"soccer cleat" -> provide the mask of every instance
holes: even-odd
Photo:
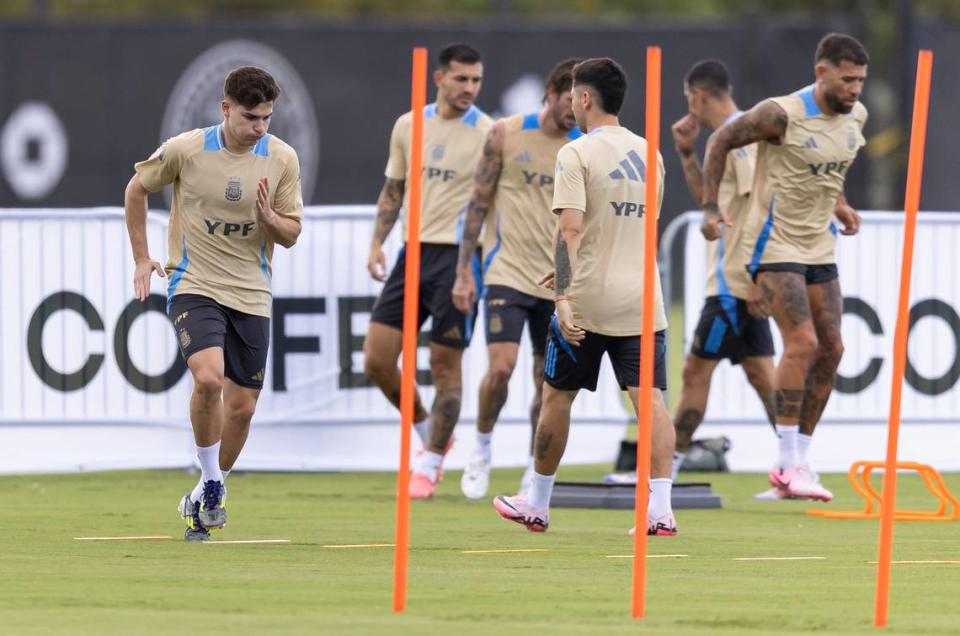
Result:
[[[805,465],[786,469],[774,468],[769,475],[771,485],[784,491],[790,498],[807,499],[827,502],[833,499],[832,493],[816,481],[812,472]]]
[[[452,433],[441,455],[441,462],[438,468],[437,481],[438,482],[443,480],[443,470],[442,465],[443,461],[453,446],[455,439],[455,437]],[[428,450],[428,446],[424,445],[416,454],[418,462],[421,455]]]
[[[674,515],[669,513],[655,518],[648,517],[648,521],[647,536],[676,536],[678,532]],[[635,526],[628,531],[628,536],[634,536],[636,531]]]
[[[491,461],[479,453],[475,453],[469,461],[463,473],[461,481],[461,489],[463,493],[468,499],[477,500],[486,496],[489,486],[489,478],[491,467]]]
[[[549,525],[549,514],[547,510],[535,510],[530,507],[525,496],[516,495],[511,497],[498,496],[494,498],[493,505],[502,518],[525,526],[529,532],[546,532]]]
[[[226,492],[223,483],[219,481],[209,480],[204,483],[203,492],[199,505],[198,516],[203,526],[208,529],[215,528],[220,528],[226,524],[225,496]]]
[[[436,488],[437,480],[431,480],[429,476],[419,472],[413,472],[410,479],[409,486],[409,495],[412,500],[420,500],[432,498]]]
[[[756,500],[765,501],[776,501],[793,499],[786,490],[779,487],[772,487],[759,493],[755,494],[753,498]]]
[[[209,540],[210,536],[209,531],[203,526],[199,518],[199,502],[194,502],[190,500],[190,495],[188,492],[181,500],[178,506],[178,511],[181,517],[186,523],[186,528],[184,534],[184,540],[192,542]]]

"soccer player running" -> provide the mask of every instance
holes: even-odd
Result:
[[[569,59],[557,64],[547,79],[543,106],[539,112],[508,117],[497,121],[488,134],[474,180],[473,192],[464,222],[452,301],[461,312],[470,313],[477,302],[478,290],[473,269],[481,227],[486,223],[479,297],[484,298],[486,336],[489,364],[479,390],[476,446],[461,479],[462,492],[470,499],[479,499],[487,495],[492,457],[491,441],[497,418],[508,397],[508,384],[517,363],[519,345],[525,322],[528,327],[533,349],[534,398],[530,407],[531,431],[530,457],[519,490],[526,493],[533,473],[532,443],[542,403],[543,370],[547,333],[554,309],[552,291],[537,285],[536,275],[552,268],[552,238],[556,223],[552,208],[555,160],[561,147],[581,135],[572,111],[571,70],[580,59]]]
[[[709,139],[704,165],[703,209],[715,224],[730,222],[718,204],[718,194],[727,155],[734,149],[758,142],[756,174],[745,229],[751,256],[748,266],[769,305],[784,340],[784,352],[775,374],[775,411],[779,445],[779,461],[769,475],[771,485],[794,497],[829,501],[833,495],[817,482],[806,463],[806,445],[798,435],[811,436],[829,398],[843,350],[841,327],[842,300],[835,257],[836,229],[831,220],[834,214],[843,226],[839,233],[853,236],[859,229],[860,217],[846,202],[842,190],[848,169],[865,141],[861,131],[868,115],[859,99],[866,77],[869,58],[862,44],[849,35],[830,33],[819,42],[815,56],[815,83],[793,94],[765,100],[739,118],[716,131]]]
[[[244,446],[264,378],[269,339],[271,261],[275,243],[290,249],[300,235],[303,210],[298,159],[294,149],[267,131],[281,89],[269,73],[256,67],[240,67],[226,77],[221,107],[224,122],[202,129],[196,129],[169,139],[148,159],[138,163],[125,192],[126,221],[135,260],[134,289],[138,301],[149,298],[152,272],[169,277],[167,311],[178,337],[180,349],[195,382],[189,408],[201,472],[199,483],[180,502],[180,514],[186,521],[185,540],[208,540],[210,528],[222,527],[226,521],[224,481]],[[164,268],[150,257],[146,236],[147,196],[173,183],[173,194],[168,233],[168,262]]]
[[[424,408],[418,393],[415,399],[414,426],[425,447],[410,479],[410,497],[416,500],[432,497],[439,479],[442,460],[449,447],[461,407],[462,385],[461,362],[463,350],[469,343],[476,315],[475,305],[466,315],[454,306],[451,294],[456,275],[458,215],[467,205],[484,140],[494,121],[473,105],[481,88],[483,67],[479,53],[465,44],[452,44],[441,50],[433,77],[437,88],[437,101],[425,107],[423,138],[424,157],[422,190],[421,237],[422,242],[418,328],[431,316],[430,367],[436,393],[430,415]],[[385,172],[386,179],[377,202],[377,213],[367,267],[374,280],[387,281],[372,310],[371,321],[364,345],[366,374],[399,410],[401,377],[397,362],[402,350],[405,249],[401,251],[388,279],[382,245],[395,224],[404,203],[408,175],[412,115],[408,112],[397,120],[391,133],[389,158]]]
[[[763,404],[772,426],[774,422],[773,376],[774,370],[772,358],[774,349],[765,303],[746,269],[750,256],[744,249],[744,223],[754,176],[756,144],[750,144],[729,153],[726,158],[718,193],[718,205],[731,221],[731,226],[723,227],[715,214],[705,214],[700,230],[708,242],[708,270],[705,301],[694,335],[694,340],[683,369],[683,388],[675,416],[676,442],[671,476],[675,480],[695,432],[703,420],[708,398],[712,374],[721,360],[729,359],[732,365],[740,364]],[[683,84],[690,112],[672,125],[672,134],[690,192],[699,207],[702,203],[703,173],[694,148],[702,126],[716,130],[742,115],[733,98],[733,89],[726,66],[716,59],[697,62],[687,73]]]
[[[644,164],[647,140],[620,126],[618,118],[626,89],[626,76],[620,65],[607,57],[585,60],[574,67],[572,93],[574,114],[580,128],[586,135],[562,147],[557,158],[553,210],[558,216],[555,234],[555,270],[540,281],[554,287],[556,314],[551,322],[546,353],[543,404],[535,438],[535,471],[528,495],[496,496],[493,506],[503,518],[523,525],[532,532],[545,532],[549,525],[549,505],[557,469],[568,438],[571,405],[580,389],[596,390],[602,355],[608,355],[622,390],[627,390],[636,410],[638,404],[640,337],[655,338],[652,449],[648,535],[676,535],[676,525],[671,507],[670,466],[675,434],[661,394],[666,387],[665,352],[666,321],[658,275],[655,293],[655,333],[641,334],[644,194],[648,167]],[[658,210],[662,201],[663,163],[658,159]]]

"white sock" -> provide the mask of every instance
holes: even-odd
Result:
[[[543,475],[533,472],[532,483],[527,498],[530,507],[537,511],[548,510],[556,477],[556,475]]]
[[[223,481],[225,482],[227,478],[231,471],[232,470],[225,470],[221,469],[221,472],[223,477]]]
[[[781,425],[777,424],[776,428],[779,438],[779,459],[778,464],[781,469],[785,469],[794,468],[797,464],[798,433],[799,429],[798,425]]]
[[[648,508],[648,516],[652,518],[660,517],[672,513],[672,486],[673,480],[666,478],[654,478],[650,480],[650,496]]]
[[[671,479],[675,481],[676,480],[682,464],[685,458],[686,454],[685,452],[675,451],[673,454],[672,466],[671,471]]]
[[[478,431],[476,434],[477,445],[477,449],[487,462],[492,461],[492,439],[493,433],[483,433]]]
[[[797,444],[796,457],[797,465],[802,466],[808,465],[808,458],[807,460],[808,451],[812,441],[812,436],[804,434],[798,432],[797,437]]]
[[[416,472],[426,476],[433,481],[437,481],[438,472],[442,462],[443,456],[439,453],[427,450],[422,453]]]
[[[204,447],[197,446],[197,454],[201,468],[201,481],[205,482],[210,480],[222,482],[223,478],[222,472],[219,465],[219,453],[221,444],[219,441],[210,446]]]
[[[419,422],[413,424],[414,428],[421,442],[425,447],[428,444],[430,432],[430,419],[429,417]]]

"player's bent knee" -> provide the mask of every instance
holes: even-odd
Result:
[[[812,330],[799,330],[788,337],[784,338],[784,356],[807,359],[814,357],[818,351],[819,343],[817,336]]]
[[[703,384],[710,376],[712,368],[694,356],[688,356],[684,364],[682,375],[684,386],[695,384]]]
[[[223,388],[223,376],[213,371],[205,369],[201,369],[193,372],[195,390],[197,390],[202,396],[219,397]]]

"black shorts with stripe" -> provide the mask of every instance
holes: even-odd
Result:
[[[736,365],[745,358],[752,357],[772,356],[774,352],[773,340],[768,319],[756,319],[748,313],[746,301],[732,296],[725,295],[707,297],[696,328],[691,352],[698,357],[708,359],[729,359],[732,364]]]
[[[477,315],[476,304],[471,314],[465,315],[456,308],[452,299],[452,289],[455,282],[459,249],[458,245],[422,243],[421,248],[420,286],[419,295],[418,329],[422,327],[428,317],[432,318],[430,341],[462,350],[469,345]],[[396,262],[372,310],[371,320],[402,331],[405,277],[406,247],[400,251]]]
[[[578,348],[563,339],[555,315],[551,321],[547,339],[545,366],[545,381],[554,388],[567,391],[586,389],[590,391],[596,390],[603,353],[608,355],[621,390],[639,386],[641,336],[608,336],[587,331]],[[666,354],[665,331],[655,332],[653,387],[666,391]]]
[[[520,343],[524,325],[528,325],[534,356],[544,356],[549,326],[554,312],[554,305],[552,301],[539,298],[502,285],[490,285],[485,288],[484,294],[486,338],[487,343],[507,342]]]
[[[188,293],[175,295],[168,301],[168,315],[173,324],[184,361],[188,360],[193,353],[211,347],[218,347],[223,350],[224,362],[224,375],[238,385],[255,389],[262,389],[269,345],[269,318],[242,312],[225,306],[206,296]]]

